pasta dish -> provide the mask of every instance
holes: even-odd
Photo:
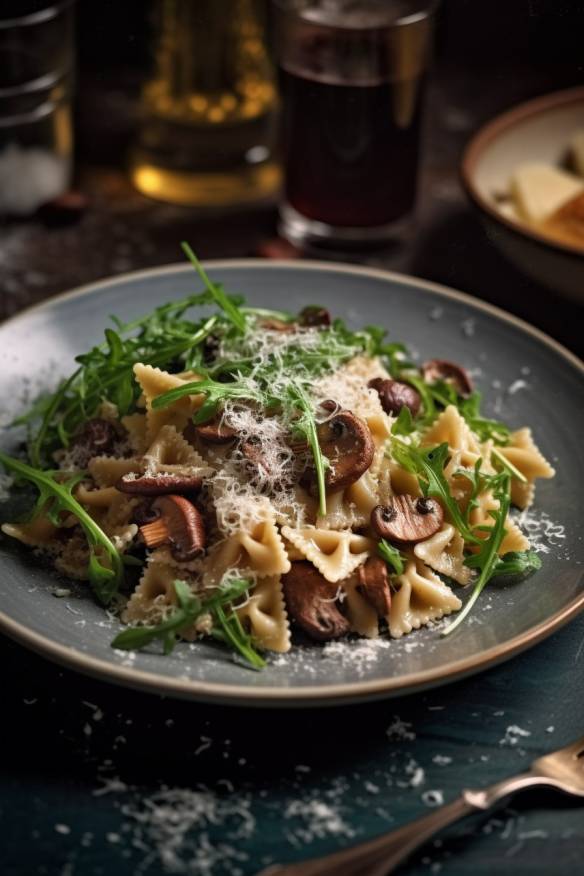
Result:
[[[77,357],[78,369],[19,420],[29,431],[27,461],[0,453],[0,464],[14,477],[15,489],[36,489],[36,502],[27,520],[4,524],[3,531],[41,554],[65,577],[88,581],[96,598],[127,625],[111,643],[118,649],[141,649],[158,639],[167,654],[179,639],[211,637],[225,643],[245,664],[261,669],[268,652],[288,652],[295,629],[299,640],[324,641],[348,635],[400,637],[457,612],[439,630],[449,636],[465,618],[487,583],[496,576],[525,576],[541,564],[509,510],[532,504],[535,480],[555,474],[536,446],[528,426],[514,431],[480,413],[480,396],[463,366],[438,358],[415,365],[402,344],[388,341],[378,326],[355,330],[314,304],[297,314],[252,307],[211,280],[187,245],[183,246],[205,287],[202,292],[160,307],[140,320],[106,329],[104,343]]]

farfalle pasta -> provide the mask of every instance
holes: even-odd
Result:
[[[211,282],[189,250],[206,288],[187,301],[163,305],[143,320],[108,331],[106,342],[83,357],[81,368],[44,407],[37,405],[30,416],[31,438],[29,463],[0,454],[5,469],[34,484],[41,494],[29,520],[3,525],[3,533],[48,556],[62,575],[88,581],[98,599],[116,612],[126,627],[114,640],[115,648],[140,648],[160,639],[166,654],[179,638],[220,640],[257,669],[263,665],[265,652],[288,652],[297,636],[323,641],[339,635],[400,637],[459,613],[442,632],[452,632],[491,577],[529,572],[540,564],[509,509],[532,503],[536,480],[554,475],[527,427],[514,431],[480,413],[479,397],[461,365],[437,359],[415,367],[400,344],[388,344],[376,329],[353,331],[322,308],[310,305],[297,315],[245,307]],[[191,318],[185,314],[198,304],[207,306],[206,316]]]

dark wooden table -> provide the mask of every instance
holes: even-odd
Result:
[[[584,622],[582,618],[533,651],[477,677],[424,695],[354,708],[292,713],[232,710],[166,700],[117,689],[57,668],[6,640],[0,641],[0,663],[3,667],[0,815],[0,870],[3,876],[89,876],[175,872],[203,876],[252,873],[269,860],[300,860],[376,834],[428,811],[428,806],[453,799],[462,787],[483,785],[525,768],[531,758],[584,734]],[[54,229],[36,221],[0,225],[1,317],[61,291],[113,274],[179,260],[178,242],[186,237],[203,258],[253,255],[275,232],[275,210],[271,207],[224,216],[210,216],[149,202],[131,190],[117,162],[126,144],[133,106],[127,92],[103,78],[85,82],[79,122],[80,162],[77,182],[91,203],[77,223]],[[454,75],[444,65],[430,94],[417,233],[405,246],[363,260],[451,285],[494,302],[533,322],[577,352],[581,349],[581,309],[522,277],[492,248],[464,198],[456,171],[463,143],[480,122],[515,101],[545,89],[535,75],[527,80],[498,71],[498,87],[488,89],[480,77]],[[402,870],[410,874],[530,876],[535,873],[566,875],[581,872],[584,859],[583,809],[555,796],[530,794],[490,818],[475,818],[435,841]],[[94,124],[95,116],[107,119],[108,137],[103,143]]]

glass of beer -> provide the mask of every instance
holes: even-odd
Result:
[[[155,0],[153,7],[154,25],[154,71],[143,88],[140,130],[130,160],[130,172],[133,183],[146,195],[172,203],[207,207],[233,205],[262,200],[274,195],[280,185],[280,168],[273,155],[276,135],[277,89],[274,71],[266,44],[265,23],[266,0]]]
[[[280,235],[294,243],[327,246],[338,249],[382,243],[398,239],[408,225],[414,210],[423,95],[431,44],[434,3],[429,0],[274,0],[277,50],[283,107],[282,132],[284,175],[284,200],[280,208]]]

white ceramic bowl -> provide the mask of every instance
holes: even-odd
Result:
[[[472,202],[478,208],[489,237],[520,270],[555,291],[584,302],[584,249],[557,242],[502,214],[497,205],[496,194],[507,191],[510,177],[519,164],[530,161],[541,161],[558,165],[565,164],[570,138],[579,129],[584,129],[584,86],[539,97],[519,105],[497,117],[482,127],[469,143],[465,151],[461,167],[463,183]]]

